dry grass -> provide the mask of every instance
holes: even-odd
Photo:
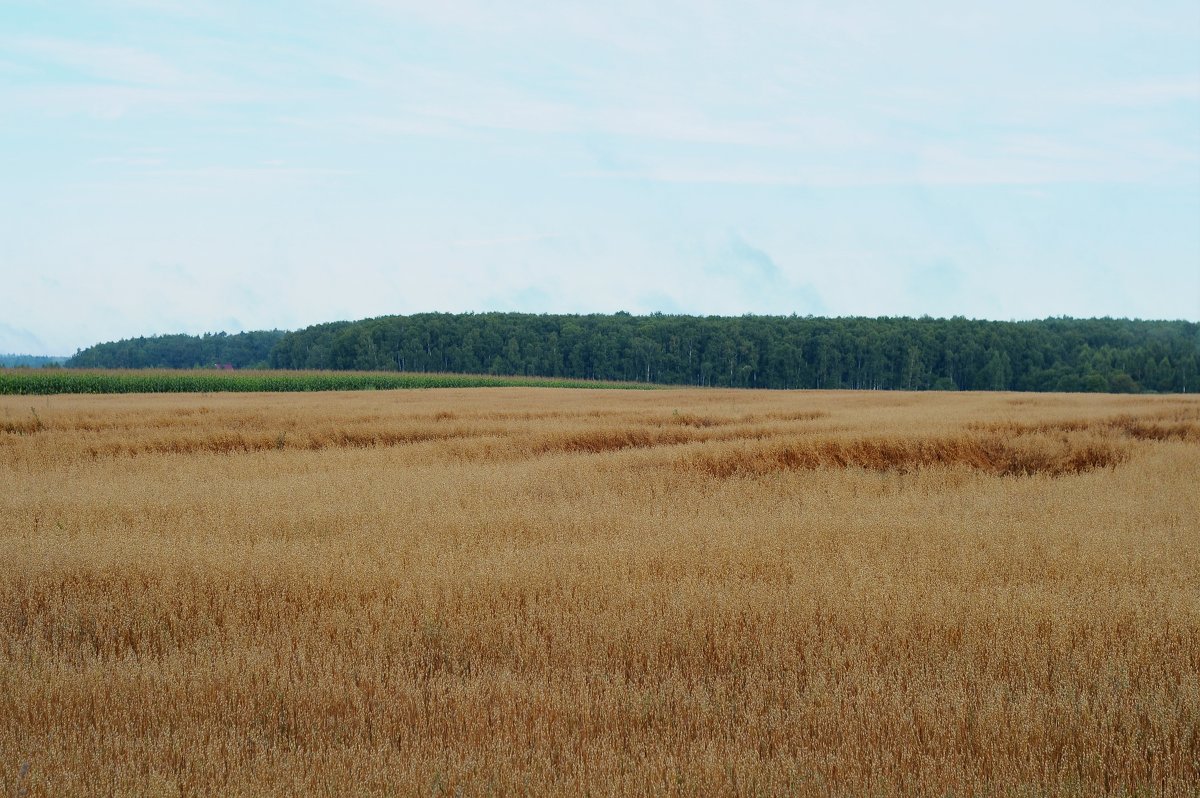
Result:
[[[0,795],[610,795],[1196,795],[1200,768],[1200,401],[1187,397],[1133,397],[666,391],[642,394],[499,389],[347,394],[0,398]]]

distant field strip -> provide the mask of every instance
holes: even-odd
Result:
[[[529,387],[643,389],[653,387],[643,384],[532,377],[453,374],[366,372],[220,371],[154,370],[0,369],[0,395],[257,392],[301,392],[324,391],[494,387]]]
[[[0,397],[0,796],[552,795],[1015,798],[1198,795],[1200,763],[1200,397],[711,390],[602,391],[488,390]]]
[[[438,412],[390,420],[380,413],[318,421],[273,415],[269,410],[248,409],[220,416],[221,428],[214,429],[212,408],[156,414],[130,413],[99,418],[92,415],[43,417],[32,405],[26,413],[0,420],[0,433],[44,437],[43,450],[54,450],[63,458],[153,454],[246,453],[274,450],[322,450],[387,447],[442,442],[462,461],[510,462],[553,453],[591,454],[632,449],[660,451],[641,467],[689,470],[723,478],[786,471],[852,467],[878,471],[909,471],[924,467],[961,465],[995,475],[1068,474],[1117,465],[1129,459],[1128,436],[1157,439],[1176,437],[1200,440],[1200,422],[1161,423],[1124,417],[1033,425],[994,422],[969,424],[955,435],[845,434],[835,425],[813,423],[830,416],[827,411],[752,413],[730,416],[665,413],[612,413],[583,420],[498,413]]]

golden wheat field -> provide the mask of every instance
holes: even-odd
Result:
[[[650,392],[488,389],[312,394],[2,397],[0,408],[0,794],[31,796],[551,795],[1196,796],[1200,769],[1200,405],[1196,397],[663,390]]]

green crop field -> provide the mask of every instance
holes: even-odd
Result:
[[[0,395],[241,392],[285,392],[490,387],[542,387],[632,389],[651,387],[643,384],[592,381],[588,380],[485,375],[364,372],[249,371],[118,370],[0,369]]]

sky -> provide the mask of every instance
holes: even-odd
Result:
[[[183,0],[0,0],[0,352],[65,355],[94,343],[141,335],[301,327],[326,321],[431,311],[954,316],[1007,320],[1066,315],[1200,320],[1200,5],[1195,0],[951,2],[716,2],[393,0],[190,2]]]

